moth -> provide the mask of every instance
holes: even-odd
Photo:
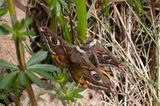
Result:
[[[73,79],[78,82],[84,87],[87,88],[104,90],[108,92],[109,91],[110,91],[114,92],[115,90],[113,87],[111,82],[109,76],[105,75],[101,70],[104,69],[103,71],[108,72],[106,73],[111,72],[111,66],[117,66],[119,65],[119,61],[116,60],[116,57],[112,56],[110,52],[106,49],[99,43],[91,44],[87,45],[87,43],[82,45],[83,46],[74,45],[67,42],[63,39],[58,36],[55,35],[49,28],[45,27],[39,27],[39,33],[45,43],[44,43],[51,54],[51,56],[55,62],[55,63],[61,67],[67,68],[69,69],[69,73],[72,78]],[[103,68],[104,67],[105,67],[107,68]]]

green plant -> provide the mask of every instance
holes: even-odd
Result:
[[[1,94],[0,99],[3,99],[7,103],[9,104],[8,99],[9,95],[7,94],[10,92],[14,93],[15,100],[16,106],[20,106],[20,99],[19,101],[20,95],[20,88],[22,88],[26,90],[30,99],[31,103],[32,106],[38,106],[34,93],[33,88],[32,90],[31,84],[34,83],[43,88],[45,87],[45,83],[36,75],[42,76],[47,79],[50,80],[54,80],[58,82],[63,87],[62,89],[56,88],[53,89],[59,89],[55,91],[65,94],[66,95],[61,96],[61,98],[64,97],[63,100],[67,100],[68,104],[70,100],[81,97],[79,94],[82,90],[78,89],[80,88],[75,88],[75,84],[68,88],[65,84],[69,81],[69,79],[66,71],[59,71],[62,70],[53,65],[47,64],[42,64],[42,63],[46,58],[48,54],[48,52],[44,51],[41,50],[36,53],[32,54],[31,58],[26,62],[25,63],[25,58],[23,45],[22,43],[25,38],[29,35],[29,36],[33,36],[37,33],[32,29],[28,30],[26,30],[28,26],[32,23],[32,19],[30,18],[24,19],[19,22],[16,15],[14,5],[14,1],[10,0],[7,1],[8,5],[8,6],[0,9],[0,16],[4,15],[9,11],[12,23],[12,26],[9,25],[4,23],[0,24],[0,35],[6,35],[11,33],[14,41],[15,42],[18,64],[14,64],[10,62],[8,62],[4,60],[0,60],[0,68],[4,68],[8,70],[9,70],[7,74],[4,78],[2,75],[0,82],[0,90]],[[64,35],[67,41],[69,42],[73,42],[69,33],[69,31],[67,28],[65,20],[64,22],[64,17],[61,13],[60,8],[60,4],[66,5],[66,3],[62,1],[56,1],[56,7],[54,7],[52,2],[51,9],[52,11],[59,14],[56,15],[63,29],[65,34]],[[70,89],[74,90],[70,92],[69,93]],[[52,10],[56,10],[56,12],[54,11]],[[67,93],[65,93],[66,91],[67,89]]]
[[[54,79],[54,80],[60,84],[61,85],[52,89],[57,92],[56,93],[57,98],[63,101],[67,101],[68,106],[72,105],[71,104],[71,102],[72,102],[78,99],[78,98],[82,98],[82,95],[78,94],[83,91],[83,89],[78,87],[76,83],[75,82],[69,83],[68,84],[69,80],[68,74],[65,68],[64,70],[57,72],[53,73]]]
[[[52,19],[53,17],[52,22],[56,25],[57,25],[57,24],[56,20],[53,20],[54,19],[57,19],[60,24],[62,29],[64,32],[64,37],[66,40],[67,41],[71,43],[73,43],[73,39],[69,30],[68,25],[67,27],[67,22],[65,21],[64,16],[62,13],[62,7],[64,7],[64,8],[67,12],[68,14],[69,12],[69,5],[65,2],[67,1],[61,0],[47,0],[48,2],[48,4],[52,13],[53,16],[52,15]],[[55,28],[56,26],[55,27],[51,26],[54,28],[51,28],[55,30]]]

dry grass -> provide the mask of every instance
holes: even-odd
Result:
[[[107,47],[112,48],[112,53],[116,55],[123,60],[123,68],[118,71],[113,68],[114,77],[117,81],[113,81],[115,85],[118,90],[118,94],[111,94],[111,96],[105,95],[105,100],[104,102],[106,106],[153,106],[155,100],[159,101],[157,93],[157,89],[156,81],[158,77],[156,73],[158,73],[158,65],[157,61],[158,55],[157,48],[159,48],[156,38],[160,32],[157,31],[158,22],[160,21],[157,17],[160,17],[160,10],[156,6],[154,7],[158,10],[153,14],[152,8],[150,2],[144,1],[145,3],[142,4],[146,11],[148,16],[150,16],[152,23],[146,21],[142,22],[141,17],[139,17],[128,2],[112,3],[109,5],[110,9],[109,18],[112,22],[110,27],[106,21],[106,17],[99,17],[97,9],[95,8],[91,11],[92,17],[97,21],[95,26],[97,29],[95,34],[89,27],[88,32],[96,35],[102,38],[102,41]],[[112,31],[108,30],[111,26]]]

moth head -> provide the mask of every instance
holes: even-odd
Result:
[[[54,31],[50,31],[52,30],[47,27],[43,26],[39,28],[39,32],[40,31],[42,36],[45,37],[45,40],[48,40],[49,43],[53,45],[58,45],[59,46],[60,45],[60,41],[57,36],[52,32]]]
[[[101,55],[102,58],[101,63],[113,65],[111,66],[115,66],[119,68],[123,68],[123,66],[122,61],[118,58],[114,56],[109,54],[104,54],[106,55]]]
[[[49,30],[50,29],[44,26],[43,26],[39,28],[39,31],[45,35],[45,36],[49,36],[50,35]]]

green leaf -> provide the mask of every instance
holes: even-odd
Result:
[[[58,1],[62,6],[65,10],[66,8],[66,10],[69,14],[70,10],[69,12],[69,7],[67,3],[63,0],[58,0]]]
[[[36,64],[31,66],[30,67],[29,65],[28,70],[39,71],[52,72],[53,72],[61,70],[57,67],[53,65],[45,64]]]
[[[0,88],[2,89],[6,89],[10,86],[14,84],[14,82],[17,77],[17,75],[19,71],[14,71],[16,72],[13,72],[5,76],[4,78],[0,83]]]
[[[32,19],[30,18],[26,18],[28,19],[23,19],[19,22],[16,23],[13,27],[14,32],[21,32],[19,31],[25,28],[31,24],[32,23]]]
[[[18,22],[17,21],[13,27],[13,29],[14,33],[18,32],[23,28],[22,23]]]
[[[48,52],[44,51],[38,51],[38,52],[32,55],[32,56],[27,63],[27,66],[32,66],[30,65],[36,64],[41,62],[45,59],[46,59]]]
[[[11,87],[9,87],[13,90],[12,91],[16,97],[20,96],[19,87],[20,87],[19,84],[18,77],[17,80],[14,81],[14,85],[13,83]],[[19,70],[19,72],[20,72],[20,71]],[[18,76],[18,75],[17,74],[17,76]]]
[[[68,87],[67,92],[66,90],[64,94],[63,92],[65,91],[61,92],[57,92],[60,94],[58,94],[58,98],[62,100],[72,100],[73,101],[77,99],[78,98],[82,98],[82,94],[81,96],[80,93],[81,91],[82,93],[83,89],[77,87],[77,86],[74,82],[68,85]]]
[[[40,87],[44,87],[44,83],[32,72],[28,70],[26,73],[26,75],[27,75],[29,80],[36,84]]]
[[[61,4],[60,6],[59,2],[56,2],[56,3],[55,11],[57,16],[58,18],[61,13]]]
[[[8,89],[0,89],[0,100],[7,100],[7,99],[9,96],[8,91],[9,93]]]
[[[67,9],[68,4],[64,1],[62,0],[50,0],[52,1],[48,0],[49,5],[50,3],[50,8],[54,15],[55,13],[56,15],[56,16],[59,22],[64,33],[64,36],[65,40],[69,42],[69,43],[73,43],[73,39],[69,30],[68,25],[67,27],[67,22],[65,20],[61,10],[61,5],[59,4],[65,5],[65,9],[69,11],[69,9]]]
[[[82,92],[84,90],[82,88],[78,88],[75,82],[72,82],[67,91],[69,93],[75,92],[76,93]]]
[[[25,28],[31,24],[32,22],[32,18],[26,18],[28,19],[24,19],[21,21],[23,28]]]
[[[0,106],[6,106],[4,104],[0,103]]]
[[[86,0],[75,0],[76,4],[77,19],[77,27],[78,37],[82,43],[83,41],[84,43],[85,38],[86,40],[87,28],[87,23],[86,8]]]
[[[27,72],[22,72],[22,71],[18,73],[18,80],[20,84],[20,85],[25,86],[28,84],[28,79],[26,73]]]
[[[34,30],[30,30],[23,32],[22,35],[29,35],[33,36],[37,34],[36,33]]]
[[[6,24],[2,24],[1,26],[0,24],[0,35],[6,35],[10,33],[11,31],[11,27],[10,26]]]
[[[8,8],[6,7],[2,7],[4,8],[0,8],[0,16],[2,16],[6,14],[8,10]]]
[[[0,100],[6,100],[8,96],[8,92],[3,92],[5,91],[1,92],[0,93],[1,93],[0,96]],[[1,105],[0,104],[0,106],[1,106]]]
[[[0,4],[3,4],[5,0],[0,0]]]
[[[2,75],[0,75],[0,81],[5,77]]]
[[[11,69],[15,70],[19,68],[15,65],[9,62],[5,61],[1,59],[0,62],[0,68]]]
[[[53,79],[53,76],[49,73],[47,71],[35,70],[29,70],[32,71],[42,76],[43,76],[48,79]]]
[[[52,0],[50,1],[48,0],[48,2],[50,5],[50,9],[51,11],[55,9],[57,5],[55,4],[57,4],[57,0]]]
[[[82,97],[79,93],[83,91],[83,89],[77,87],[75,83],[74,82],[72,83],[71,84],[67,91],[67,94],[69,98],[82,98]]]
[[[73,40],[70,32],[69,31],[68,27],[63,15],[60,13],[58,16],[57,14],[58,20],[59,21],[61,26],[64,33],[64,36],[65,40],[69,42],[69,43],[73,43]]]
[[[50,6],[51,5],[51,1],[53,0],[47,0],[47,2]]]
[[[7,98],[8,96],[9,98],[8,89],[0,89],[0,100],[6,100]]]
[[[69,81],[69,77],[66,70],[62,70],[64,71],[57,71],[53,73],[54,80],[58,82],[59,83],[63,84],[63,85],[67,82]]]

